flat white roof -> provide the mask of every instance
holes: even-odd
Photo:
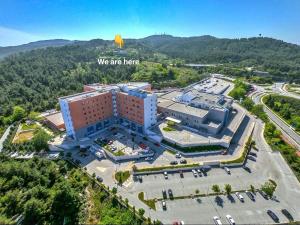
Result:
[[[166,117],[166,120],[172,121],[179,124],[180,122],[181,124],[181,120],[176,119],[171,117]]]

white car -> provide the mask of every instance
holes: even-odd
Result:
[[[174,156],[177,158],[181,158],[181,154],[179,153],[178,153]]]
[[[168,179],[168,175],[167,172],[164,172],[164,175],[165,179]]]
[[[224,167],[224,170],[229,174],[231,174],[231,172],[229,168],[228,167]]]
[[[192,172],[195,177],[197,177],[197,174],[196,170],[193,169]]]
[[[230,225],[235,225],[236,224],[234,220],[231,216],[232,215],[226,215],[226,217]]]
[[[241,202],[244,202],[244,199],[242,195],[238,192],[236,192],[236,195]]]
[[[216,217],[213,217],[214,223],[217,225],[222,225],[221,221],[218,216],[214,216]]]

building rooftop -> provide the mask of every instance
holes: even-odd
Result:
[[[204,118],[208,113],[209,111],[207,110],[194,107],[186,105],[182,103],[179,103],[175,102],[175,103],[167,107],[169,108],[169,109],[180,112],[190,115]]]
[[[58,127],[63,124],[64,124],[64,120],[63,119],[62,114],[61,112],[58,112],[45,116],[45,119],[50,122],[57,127]]]
[[[127,91],[137,89],[141,89],[144,87],[149,85],[149,83],[145,82],[128,82],[130,83],[126,83],[110,84],[111,85],[97,83],[85,85],[86,87],[90,87],[94,89],[94,90],[103,91],[103,90],[107,91],[115,89],[115,90],[122,89],[122,91],[129,92]]]
[[[88,91],[90,92],[85,92],[79,93],[72,95],[62,97],[59,99],[64,99],[68,101],[68,102],[72,102],[82,100],[88,98],[97,96],[102,94],[105,92],[93,91]]]

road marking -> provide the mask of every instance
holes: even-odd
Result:
[[[105,172],[106,170],[106,168],[104,167],[96,167],[97,170],[101,172]]]

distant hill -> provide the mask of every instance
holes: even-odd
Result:
[[[289,66],[298,66],[300,70],[300,47],[299,45],[287,43],[283,41],[270,38],[262,37],[245,38],[237,39],[218,38],[206,35],[207,36],[191,37],[175,37],[168,35],[154,35],[138,40],[138,41],[154,49],[159,52],[164,53],[172,57],[177,57],[185,59],[187,62],[200,63],[243,63],[248,66],[256,65],[281,64],[285,64]]]
[[[76,42],[74,41],[73,41],[62,39],[54,39],[52,40],[45,40],[33,42],[26,44],[15,46],[0,47],[0,59],[12,54],[28,51],[41,48],[52,47],[57,47],[72,44]]]
[[[168,35],[155,35],[144,38],[138,39],[125,39],[124,53],[121,57],[140,59],[140,65],[122,65],[118,66],[112,65],[99,66],[97,60],[100,56],[111,57],[118,56],[119,51],[114,47],[112,40],[97,39],[85,41],[52,40],[35,42],[18,46],[0,48],[0,52],[2,56],[25,51],[21,54],[17,54],[0,60],[0,124],[2,116],[10,116],[14,105],[20,105],[28,111],[42,111],[53,108],[57,105],[57,98],[66,95],[82,91],[82,85],[90,83],[115,83],[135,80],[150,81],[158,88],[187,84],[201,78],[208,73],[222,73],[228,75],[249,76],[254,74],[250,71],[246,70],[245,67],[251,67],[256,70],[269,72],[276,79],[300,83],[300,46],[269,38],[260,37],[236,39],[217,38],[212,36],[186,37],[175,37]],[[189,62],[204,64],[222,64],[222,66],[205,68],[193,70],[182,65]]]

